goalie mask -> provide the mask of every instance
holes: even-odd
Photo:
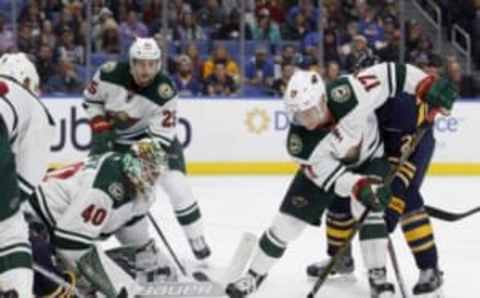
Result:
[[[133,185],[138,193],[146,194],[150,191],[158,177],[168,169],[168,160],[165,152],[158,143],[151,139],[142,139],[132,145],[129,152],[125,154],[122,160],[124,173],[129,180]]]
[[[326,104],[326,94],[325,84],[319,74],[314,71],[309,71],[297,70],[292,76],[289,81],[284,96],[285,105],[291,121],[301,125],[311,130],[328,121],[329,117],[329,113]]]
[[[129,52],[130,71],[135,81],[135,83],[141,87],[145,87],[151,83],[161,68],[161,52],[154,38],[137,38],[130,47]]]
[[[13,54],[5,54],[0,57],[0,75],[8,76],[16,81],[38,97],[40,95],[39,84],[40,80],[36,69],[34,65],[27,57],[25,53],[17,53]]]

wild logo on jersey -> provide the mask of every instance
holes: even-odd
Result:
[[[308,160],[310,156],[318,144],[330,131],[329,129],[318,129],[313,131],[309,131],[302,126],[291,124],[287,138],[287,149],[290,155],[294,157],[299,159]]]

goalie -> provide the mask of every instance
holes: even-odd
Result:
[[[132,249],[135,259],[134,264],[130,264],[133,271],[140,275],[148,275],[155,279],[171,280],[175,278],[175,272],[156,247],[148,232],[148,225],[146,215],[153,202],[151,194],[154,183],[167,169],[167,160],[165,152],[157,143],[149,139],[143,139],[133,144],[129,151],[123,154],[110,152],[100,155],[92,155],[83,163],[51,173],[37,189],[25,205],[25,211],[46,227],[48,233],[43,233],[34,227],[31,237],[35,263],[58,275],[64,275],[66,280],[73,286],[69,289],[61,287],[36,273],[35,280],[35,295],[45,297],[70,297],[74,287],[78,270],[87,271],[82,260],[86,256],[99,255],[101,260],[102,252],[95,248],[94,242],[114,234],[120,244]],[[95,284],[94,289],[98,289],[108,283],[118,285],[125,284],[124,280],[118,280],[123,273],[115,263],[110,262],[110,268],[106,270],[102,280],[103,285],[98,283],[98,272],[93,272],[95,279],[85,273],[86,280],[82,280],[87,292],[92,289],[91,283]],[[55,266],[50,259],[54,247],[59,265]],[[108,295],[110,289],[104,287],[102,292]],[[57,266],[63,269],[66,273],[57,271]],[[119,293],[115,287],[114,294]]]

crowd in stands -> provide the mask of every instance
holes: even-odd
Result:
[[[136,37],[154,36],[165,54],[163,69],[173,77],[182,96],[228,96],[232,95],[259,96],[281,96],[289,79],[296,67],[313,69],[321,73],[328,82],[343,74],[352,72],[363,57],[375,57],[376,61],[398,61],[401,41],[398,0],[323,0],[323,14],[316,4],[317,0],[204,0],[91,0],[90,14],[83,0],[41,0],[17,1],[17,15],[12,18],[12,0],[0,0],[0,53],[19,50],[29,53],[39,69],[44,94],[61,94],[80,93],[86,81],[101,64],[110,60],[126,59],[129,46]],[[473,76],[463,75],[461,64],[454,56],[444,57],[435,54],[431,36],[427,34],[419,22],[410,19],[406,25],[406,62],[418,64],[435,64],[443,67],[443,73],[457,82],[464,97],[473,97],[480,94],[479,87]],[[459,1],[471,4],[468,13],[474,16],[464,24],[477,42],[476,47],[480,50],[480,0]],[[447,4],[445,12],[449,13],[449,1],[435,0]],[[245,47],[241,49],[239,39],[245,38]],[[480,70],[480,54],[474,57]],[[320,26],[324,28],[324,38],[318,33]],[[451,13],[464,13],[466,7]],[[18,33],[14,33],[13,19]],[[319,56],[321,45],[325,50]],[[88,73],[86,64],[92,65]],[[167,11],[162,10],[166,1]],[[243,6],[245,13],[239,12]]]

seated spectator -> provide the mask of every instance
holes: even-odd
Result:
[[[102,35],[106,22],[110,20],[116,23],[116,21],[114,20],[112,11],[108,8],[106,7],[102,7],[96,16],[95,14],[92,19],[93,22],[91,35],[95,50],[100,51],[102,40]]]
[[[290,64],[295,65],[296,65],[302,60],[301,56],[298,52],[296,47],[292,44],[287,44],[282,47],[282,50],[280,54],[280,55],[275,57],[274,62],[274,77],[276,78],[280,78],[281,76],[281,71],[284,65]]]
[[[365,3],[358,5],[360,19],[358,23],[358,30],[359,34],[365,36],[370,47],[376,49],[380,44],[384,42],[384,30],[378,21],[373,8],[369,6]]]
[[[283,23],[285,20],[285,9],[282,4],[282,1],[276,0],[265,0],[261,1],[257,1],[255,11],[258,12],[263,9],[267,9],[269,12],[272,18],[272,20],[279,24]]]
[[[255,55],[249,62],[246,66],[245,76],[248,83],[259,87],[271,87],[273,83],[274,73],[274,69],[272,61],[269,60],[268,53],[268,49],[264,46],[257,46]]]
[[[331,29],[327,29],[324,34],[325,38],[324,39],[324,61],[338,61],[341,59],[340,58],[337,45],[337,37],[335,31]]]
[[[291,23],[287,22],[282,24],[284,25],[281,27],[282,31],[281,32],[284,40],[304,40],[307,34],[311,32],[309,28],[309,24],[307,23],[307,19],[302,13],[298,13],[294,18],[293,22]]]
[[[55,93],[61,94],[76,93],[81,93],[83,86],[83,78],[80,78],[78,74],[76,73],[74,64],[67,60],[61,60],[57,66],[57,70],[54,75],[49,78],[46,84],[45,88],[45,92],[50,94]]]
[[[163,5],[162,0],[153,0],[146,2],[143,6],[143,20],[144,24],[148,27],[150,33],[156,32],[160,30],[162,25],[163,9]]]
[[[203,78],[207,78],[209,76],[214,72],[215,64],[220,63],[225,65],[226,70],[227,74],[236,80],[238,79],[240,73],[239,68],[237,64],[234,60],[230,58],[228,51],[222,43],[218,43],[215,48],[212,56],[208,58],[203,67]]]
[[[57,41],[57,37],[54,32],[52,23],[48,20],[44,20],[42,26],[42,30],[39,43],[42,44],[48,44],[49,47],[54,48],[56,45]]]
[[[299,0],[297,5],[292,6],[289,10],[287,14],[287,20],[291,25],[294,21],[295,17],[299,14],[303,14],[307,21],[309,31],[317,30],[317,21],[320,15],[318,8],[315,7],[312,0]]]
[[[236,40],[240,38],[240,14],[236,9],[232,9],[230,13],[224,24],[220,27],[218,31],[214,32],[211,39],[224,40]],[[248,40],[252,39],[252,34],[250,26],[246,23],[244,27],[245,35],[245,39]]]
[[[36,56],[35,63],[39,75],[40,81],[40,87],[47,83],[48,79],[55,74],[54,53],[53,49],[47,44],[42,44]]]
[[[282,67],[281,74],[280,78],[276,79],[273,84],[272,87],[275,93],[275,95],[282,97],[283,96],[286,89],[288,83],[296,68],[294,64],[284,64]]]
[[[207,78],[205,82],[205,89],[204,94],[211,96],[228,96],[236,94],[237,88],[235,82],[232,76],[228,74],[226,64],[223,62],[218,62],[214,64],[214,72],[209,76]]]
[[[385,62],[398,62],[400,59],[400,32],[397,30],[392,33],[386,34],[386,41],[383,47],[382,47],[377,51],[377,55],[379,56],[380,61]]]
[[[192,61],[187,55],[183,54],[177,60],[177,71],[174,77],[174,81],[177,87],[180,96],[196,96],[201,94],[202,88],[199,78],[194,76]]]
[[[347,55],[344,68],[348,71],[347,72],[351,73],[355,71],[355,67],[360,57],[365,56],[371,56],[373,55],[372,50],[368,47],[367,40],[363,35],[358,35],[354,37],[354,39],[351,53]]]
[[[13,50],[16,46],[15,40],[15,36],[12,30],[5,25],[5,17],[2,15],[0,15],[0,55],[6,52]]]
[[[269,41],[272,43],[278,43],[281,39],[280,31],[278,25],[271,19],[269,10],[264,8],[264,9],[260,10],[256,16],[255,21],[252,27],[253,40],[264,40]]]
[[[61,41],[60,45],[58,49],[59,55],[59,59],[62,60],[67,61],[74,64],[84,64],[84,47],[80,45],[74,45],[74,35],[70,27],[65,27],[61,36]]]
[[[129,44],[137,37],[147,37],[149,33],[148,29],[143,22],[139,21],[136,12],[132,10],[128,12],[127,20],[121,23],[120,28],[120,36],[123,44]]]
[[[331,61],[327,63],[327,65],[325,79],[326,83],[331,82],[337,79],[340,75],[340,66],[338,62],[334,61]]]
[[[200,79],[203,78],[204,61],[203,60],[200,56],[198,48],[195,42],[190,42],[185,49],[184,52],[190,59],[192,63],[193,73],[194,76]]]
[[[114,18],[109,18],[105,23],[102,31],[101,38],[101,42],[98,49],[100,51],[102,51],[108,54],[120,54],[122,50],[120,42],[120,34],[119,29],[117,23],[112,19]]]
[[[199,24],[203,27],[208,27],[212,29],[218,29],[223,24],[225,20],[226,14],[223,8],[219,4],[219,0],[207,0],[205,6],[199,10],[197,16]]]
[[[30,23],[29,22],[25,22],[25,23],[20,24],[18,31],[17,42],[17,46],[18,50],[29,54],[34,53],[36,46],[36,44],[32,34],[32,27]]]
[[[173,38],[175,40],[179,40],[183,41],[188,40],[206,40],[207,36],[203,30],[196,22],[195,16],[190,12],[185,12],[182,16],[179,23],[175,27]]]

